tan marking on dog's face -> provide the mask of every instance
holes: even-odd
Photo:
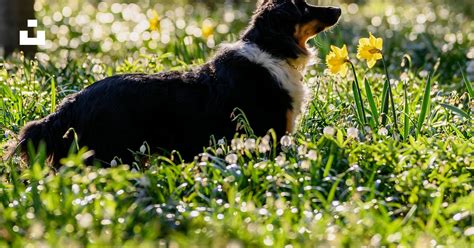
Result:
[[[301,24],[297,24],[296,27],[294,35],[295,39],[297,40],[300,47],[305,48],[306,48],[306,45],[307,41],[315,36],[320,32],[324,30],[326,27],[325,25],[317,20],[313,20],[313,21],[307,23]]]

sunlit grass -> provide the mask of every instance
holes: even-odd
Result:
[[[310,67],[305,80],[312,93],[296,134],[276,140],[271,131],[266,137],[254,137],[242,114],[237,117],[243,131],[232,140],[217,140],[191,163],[176,163],[179,154],[172,154],[173,158],[150,155],[147,143],[136,150],[137,163],[106,169],[85,166],[82,161],[89,155],[85,149],[64,159],[64,166],[56,172],[45,164],[44,152],[38,151],[37,162],[26,164],[15,157],[0,162],[0,246],[50,245],[55,246],[111,245],[190,246],[242,247],[253,246],[296,247],[316,246],[355,247],[431,246],[468,247],[474,242],[474,196],[472,192],[474,163],[473,121],[474,105],[472,89],[474,49],[473,21],[450,6],[439,4],[421,4],[399,5],[368,1],[366,5],[342,4],[345,13],[341,25],[311,41],[319,47],[322,60],[329,52],[330,46],[348,44],[349,55],[355,58],[357,41],[371,32],[384,39],[383,52],[388,72],[380,61],[370,71],[362,61],[346,77],[332,76],[322,63]],[[18,54],[0,61],[0,143],[12,142],[25,122],[50,114],[66,95],[81,90],[99,79],[118,73],[140,72],[153,73],[165,70],[187,69],[207,60],[222,41],[234,41],[250,16],[253,3],[238,5],[220,5],[214,12],[201,5],[147,5],[144,0],[133,4],[71,0],[54,2],[36,1],[37,15],[44,28],[56,31],[49,34],[47,45],[41,49],[37,59],[29,60]],[[381,118],[387,84],[392,87],[394,113],[398,118],[398,129],[395,133],[391,108],[384,125]],[[354,84],[354,73],[359,76],[358,88]],[[279,143],[282,149],[281,153],[275,148]]]

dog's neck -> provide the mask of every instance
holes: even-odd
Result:
[[[250,61],[266,68],[282,88],[286,90],[292,99],[292,109],[297,114],[301,112],[307,90],[303,84],[303,78],[307,64],[311,61],[312,51],[309,55],[295,59],[280,59],[264,51],[255,44],[250,42],[239,41],[231,44],[223,44],[221,49],[229,51],[231,50],[246,58]]]
[[[292,68],[300,73],[303,79],[306,73],[306,69],[308,66],[316,64],[316,52],[314,49],[307,47],[306,49],[307,53],[301,55],[296,58],[290,58],[286,59],[287,64]]]
[[[283,59],[273,56],[262,49],[255,43],[241,40],[234,43],[228,44],[222,44],[221,47],[225,50],[234,50],[239,51],[239,53],[253,62],[263,65],[265,61],[277,61],[282,67],[286,67],[294,73],[291,74],[298,74],[301,76],[299,78],[302,82],[305,75],[307,66],[314,65],[316,62],[316,51],[310,47],[306,47],[304,54],[300,54],[297,58],[291,58]],[[264,56],[267,59],[263,59]]]
[[[312,55],[302,55],[295,59],[286,59],[286,63],[287,62],[289,66],[298,71],[304,76],[305,72],[306,72],[306,68],[311,60],[312,59]]]

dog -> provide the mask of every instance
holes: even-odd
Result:
[[[303,84],[303,78],[306,66],[313,56],[311,49],[307,47],[307,41],[337,23],[341,15],[341,9],[336,7],[324,7],[310,5],[303,0],[265,0],[258,3],[250,24],[235,43],[222,45],[214,57],[210,61],[195,69],[183,72],[172,71],[155,74],[129,74],[112,76],[97,82],[77,93],[66,97],[55,112],[42,119],[27,123],[20,133],[18,146],[22,155],[27,156],[28,144],[38,147],[41,141],[45,143],[47,154],[53,164],[58,165],[60,159],[67,156],[73,141],[94,151],[94,161],[100,161],[106,165],[115,158],[120,158],[125,163],[130,163],[135,160],[130,150],[137,150],[145,141],[155,153],[174,150],[178,151],[184,159],[191,159],[200,152],[209,142],[211,136],[231,139],[236,131],[236,124],[231,117],[234,110],[238,108],[244,112],[256,136],[263,136],[272,128],[279,137],[294,131],[295,121],[303,106],[306,90]]]

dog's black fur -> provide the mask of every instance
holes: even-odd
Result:
[[[166,72],[152,75],[132,74],[114,76],[97,82],[83,90],[64,99],[56,112],[40,120],[33,121],[27,124],[20,133],[20,149],[25,155],[28,141],[37,148],[41,140],[45,142],[48,155],[53,158],[54,164],[58,165],[59,159],[67,155],[73,141],[71,133],[65,135],[71,128],[77,133],[79,145],[87,147],[95,151],[95,158],[101,161],[111,161],[115,156],[128,163],[133,161],[131,150],[137,150],[146,141],[154,152],[177,150],[185,158],[191,158],[201,151],[209,142],[210,136],[232,138],[236,129],[236,123],[232,121],[231,114],[235,108],[240,108],[246,115],[256,135],[263,135],[270,129],[274,129],[279,136],[284,135],[287,130],[287,112],[292,110],[292,99],[288,92],[284,90],[268,70],[240,55],[234,50],[222,49],[211,61],[192,71],[186,72]],[[341,13],[339,8],[310,6],[302,0],[266,0],[260,3],[249,27],[242,35],[241,41],[255,44],[262,50],[279,59],[295,59],[307,53],[305,47],[301,47],[295,37],[295,27],[316,20],[314,35],[337,22]]]

